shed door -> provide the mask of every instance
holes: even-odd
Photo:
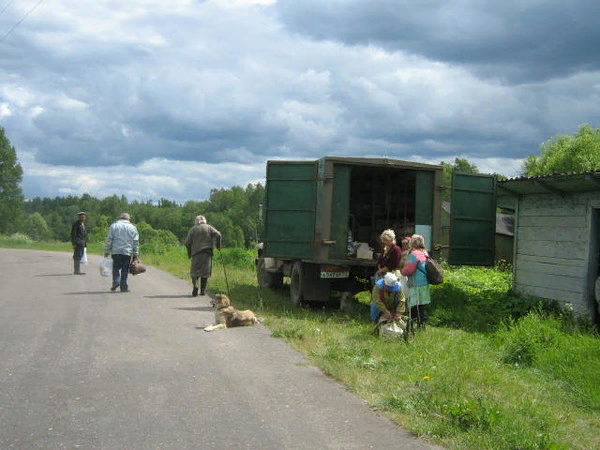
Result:
[[[317,162],[268,161],[267,166],[264,253],[266,257],[273,257],[307,259],[312,259],[315,222],[317,167]]]
[[[449,263],[456,265],[493,265],[495,261],[496,193],[496,184],[495,177],[491,175],[477,175],[454,173],[452,180]]]

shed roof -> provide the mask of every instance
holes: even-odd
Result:
[[[585,192],[600,190],[600,171],[588,171],[590,172],[570,173],[559,173],[546,176],[526,177],[519,177],[497,182],[497,196],[525,194],[532,194],[553,193],[563,195],[570,193]]]

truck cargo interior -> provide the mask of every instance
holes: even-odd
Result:
[[[351,174],[349,231],[354,242],[366,242],[377,252],[382,251],[379,236],[383,230],[390,228],[394,230],[398,238],[398,245],[402,236],[413,234],[415,229],[415,193],[416,179],[414,171],[389,168],[369,167],[353,167]]]

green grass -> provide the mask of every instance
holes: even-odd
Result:
[[[366,400],[371,406],[414,434],[449,449],[600,449],[600,340],[589,324],[581,323],[551,303],[519,298],[510,293],[511,274],[496,269],[468,267],[446,268],[445,284],[433,288],[430,325],[407,344],[403,341],[382,341],[373,335],[368,310],[368,294],[360,293],[354,312],[344,313],[327,306],[306,308],[294,307],[289,300],[289,285],[275,291],[257,288],[253,252],[227,249],[215,255],[208,291],[229,293],[236,307],[253,309],[276,338],[281,338],[305,355],[310,362]],[[159,254],[142,254],[142,261],[188,280],[189,262],[183,248],[166,248]]]

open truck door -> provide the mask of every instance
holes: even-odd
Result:
[[[496,178],[492,175],[480,175],[453,173],[452,180],[449,252],[449,263],[453,265],[481,265],[492,266],[495,262],[496,196]]]
[[[265,242],[264,257],[282,257],[298,259],[311,259],[314,251],[313,245],[316,209],[317,181],[317,161],[267,161],[267,182],[264,237]]]

